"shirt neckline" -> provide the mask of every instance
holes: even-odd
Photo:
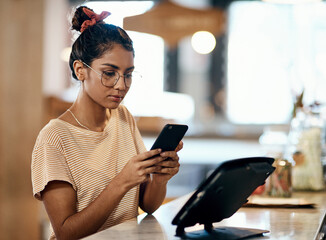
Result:
[[[107,129],[110,125],[112,116],[112,112],[113,111],[109,110],[110,112],[110,116],[106,125],[104,129],[102,130],[104,131],[95,131],[88,129],[84,128],[80,126],[73,125],[73,124],[61,119],[57,118],[51,120],[51,121],[56,120],[57,120],[64,123],[65,124],[69,126],[78,130],[90,133],[99,134],[103,134]]]

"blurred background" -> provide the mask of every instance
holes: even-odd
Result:
[[[133,114],[144,137],[145,144],[149,148],[165,123],[181,123],[189,125],[189,131],[184,140],[184,148],[180,155],[182,165],[179,174],[169,182],[167,199],[173,199],[192,191],[219,162],[234,158],[265,155],[267,151],[282,152],[287,144],[287,137],[294,108],[303,92],[302,105],[307,106],[317,106],[321,117],[325,121],[324,112],[326,84],[326,2],[314,0],[280,0],[260,1],[204,0],[108,1],[52,0],[0,0],[0,197],[0,239],[42,239],[47,230],[48,222],[41,203],[32,198],[30,171],[31,152],[38,133],[47,122],[63,113],[73,102],[78,92],[79,84],[72,79],[68,64],[71,43],[78,36],[70,31],[70,17],[75,7],[84,4],[98,13],[104,10],[112,13],[105,21],[125,28],[135,43],[135,67],[143,76],[142,80],[134,83],[124,103]]]

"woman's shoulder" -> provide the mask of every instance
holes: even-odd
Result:
[[[120,104],[118,108],[114,110],[118,113],[118,115],[121,117],[129,119],[133,117],[132,115],[125,105]]]
[[[129,112],[129,111],[125,105],[120,104],[118,108],[114,110],[116,111],[116,117],[114,117],[116,123],[122,124],[126,126],[129,126],[133,131],[136,127],[136,124],[135,119],[131,112]]]
[[[42,128],[37,138],[37,143],[41,144],[44,143],[50,143],[55,144],[61,141],[61,136],[66,135],[68,128],[67,123],[59,119],[52,119]]]
[[[130,113],[126,106],[122,104],[120,104],[116,110],[119,112],[121,112],[125,113],[130,114]]]
[[[48,122],[43,128],[43,129],[40,131],[45,133],[54,132],[58,132],[67,131],[69,127],[68,124],[70,124],[62,120],[57,118],[58,119],[53,119]]]

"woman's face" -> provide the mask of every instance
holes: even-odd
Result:
[[[113,109],[117,108],[127,93],[129,89],[125,84],[123,76],[133,71],[134,69],[134,59],[133,52],[129,51],[125,49],[119,44],[115,44],[112,49],[108,51],[100,58],[94,60],[90,65],[96,72],[89,68],[85,66],[87,73],[86,79],[84,81],[84,87],[85,91],[92,100],[101,106],[106,108]],[[105,71],[111,71],[113,70],[119,73],[120,77],[116,84],[112,87],[108,87],[103,85],[101,81],[101,76],[95,72],[102,73]]]

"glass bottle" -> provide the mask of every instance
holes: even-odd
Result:
[[[325,131],[324,123],[320,115],[319,107],[316,103],[308,108],[301,107],[296,110],[296,116],[292,119],[288,138],[289,142],[287,153],[287,157],[292,160],[293,167],[292,170],[292,186],[294,190],[320,190],[324,189],[324,182],[321,158],[322,160],[322,149],[324,145],[324,129]]]

